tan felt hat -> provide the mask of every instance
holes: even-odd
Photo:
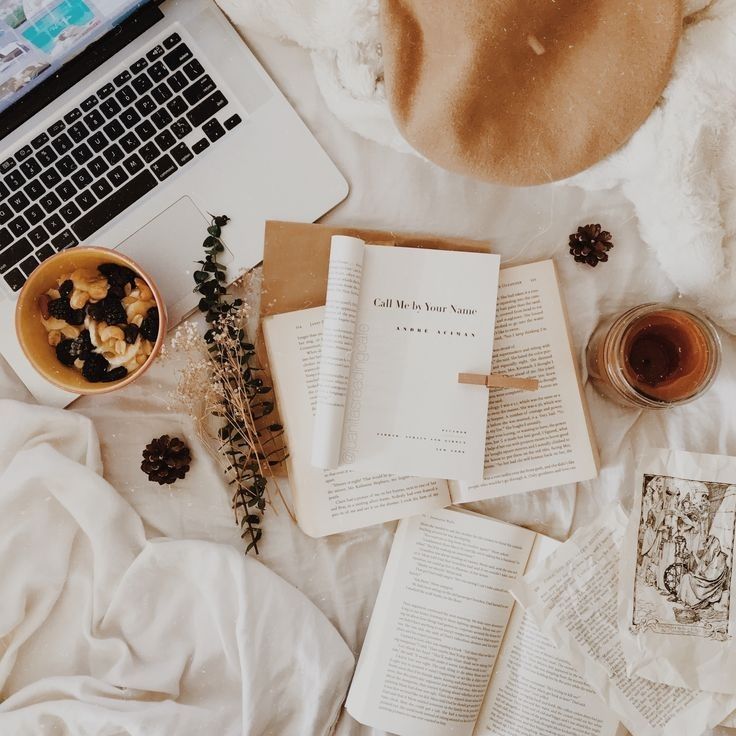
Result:
[[[585,169],[621,146],[647,118],[668,80],[682,26],[681,0],[380,0],[386,85],[393,116],[408,142],[429,159],[446,168],[486,180],[514,185],[537,184],[565,178]]]

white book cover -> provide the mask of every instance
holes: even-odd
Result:
[[[316,467],[329,468],[345,465],[364,470],[471,481],[483,478],[488,400],[488,389],[484,386],[458,384],[458,373],[490,373],[500,262],[499,256],[490,254],[367,245],[357,238],[336,235],[332,240],[315,421],[312,462]]]

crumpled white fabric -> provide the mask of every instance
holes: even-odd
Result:
[[[619,185],[635,206],[643,239],[654,250],[662,270],[683,293],[730,332],[736,331],[736,118],[736,0],[684,0],[685,29],[670,81],[662,100],[648,120],[620,151],[567,182],[590,190],[612,188]],[[318,84],[331,111],[349,128],[367,138],[408,153],[413,150],[401,136],[392,120],[384,91],[377,0],[305,0],[296,4],[291,0],[218,0],[221,7],[243,32],[255,31],[290,40],[309,50]]]
[[[0,734],[11,736],[211,736],[328,734],[337,719],[353,668],[353,655],[328,620],[304,596],[264,566],[229,546],[202,541],[146,540],[143,523],[131,506],[102,478],[99,446],[92,422],[76,414],[3,400],[0,404]]]

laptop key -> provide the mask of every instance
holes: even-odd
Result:
[[[31,144],[34,149],[37,149],[49,142],[49,135],[46,133],[41,133],[32,140]]]
[[[103,155],[108,162],[112,165],[116,164],[124,158],[124,154],[121,148],[117,144],[113,144],[103,152]]]
[[[198,127],[214,115],[221,109],[228,104],[227,100],[219,89],[187,113],[187,118],[194,127]]]
[[[134,78],[131,84],[132,86],[139,95],[141,95],[149,91],[153,87],[153,83],[148,75],[143,72]]]
[[[68,202],[64,205],[63,205],[59,212],[64,220],[68,223],[75,221],[81,214],[81,212],[77,206],[72,202]]]
[[[69,112],[64,116],[64,120],[67,124],[71,124],[80,118],[82,113],[77,107]]]
[[[24,146],[15,153],[15,157],[18,162],[22,161],[32,154],[34,149],[29,145]]]
[[[173,118],[166,110],[160,109],[151,115],[150,119],[156,126],[160,130],[166,127],[172,122]]]
[[[31,226],[38,224],[45,216],[45,214],[41,207],[37,204],[32,204],[24,213],[25,217]]]
[[[5,199],[5,197],[7,197],[9,193],[9,189],[6,187],[4,183],[0,182],[0,200]]]
[[[84,139],[89,133],[89,131],[82,121],[80,121],[72,125],[67,129],[67,133],[74,143],[78,143]]]
[[[156,145],[152,142],[149,142],[142,146],[138,152],[142,159],[147,163],[149,163],[155,159],[160,155],[160,152]]]
[[[77,193],[76,187],[69,181],[63,181],[56,190],[56,192],[61,199],[65,202]]]
[[[9,286],[14,291],[19,291],[25,282],[25,277],[18,268],[14,268],[13,270],[4,275],[4,279]]]
[[[189,83],[187,78],[181,71],[177,71],[167,80],[170,87],[175,93],[185,88]]]
[[[21,192],[17,192],[11,196],[8,200],[8,202],[15,212],[18,213],[22,212],[30,203],[30,200]]]
[[[29,227],[28,223],[23,217],[19,215],[8,223],[8,227],[10,231],[15,237],[19,237],[28,231]]]
[[[204,69],[200,62],[195,58],[188,62],[183,68],[184,72],[190,80],[193,80],[200,76],[204,71]]]
[[[193,57],[193,53],[186,44],[182,43],[174,48],[163,56],[162,60],[169,69],[173,70],[177,68]]]
[[[146,141],[152,137],[156,133],[156,129],[154,125],[149,120],[145,120],[134,128],[136,133],[142,141]]]
[[[42,262],[51,256],[54,255],[54,251],[51,245],[47,244],[36,251],[36,257]]]
[[[93,154],[89,146],[83,143],[73,150],[71,154],[78,164],[82,165],[92,158]]]
[[[130,153],[140,146],[140,140],[136,137],[134,133],[129,131],[128,133],[119,140],[119,144],[126,153]]]
[[[122,109],[119,103],[115,99],[111,98],[111,99],[106,100],[100,105],[100,109],[105,116],[105,117],[109,119],[117,115]]]
[[[20,165],[20,169],[27,178],[30,179],[37,175],[37,174],[41,172],[42,168],[35,158],[31,157],[26,160]]]
[[[88,167],[89,170],[94,177],[98,177],[102,174],[109,169],[109,165],[102,156],[97,156],[89,162]]]
[[[37,179],[35,179],[22,188],[23,190],[30,199],[34,201],[38,199],[42,196],[46,189],[42,183]]]
[[[166,83],[162,83],[157,86],[151,91],[151,95],[156,102],[163,104],[169,99],[173,96],[173,94]]]
[[[78,238],[84,240],[125,210],[158,185],[156,179],[149,170],[144,170],[126,183],[109,197],[83,215],[72,227]]]
[[[61,205],[61,201],[55,193],[51,192],[47,192],[39,201],[40,205],[44,208],[47,213],[52,213]]]
[[[75,200],[76,204],[83,210],[81,211],[86,211],[92,207],[96,203],[96,199],[90,190],[86,190],[76,197]]]
[[[43,225],[52,236],[62,230],[65,226],[64,222],[57,212],[45,220]]]
[[[57,121],[47,128],[47,133],[52,137],[53,137],[60,133],[65,127],[65,123],[61,120]]]
[[[127,174],[121,166],[116,166],[106,175],[111,184],[116,188],[122,185],[128,178]]]
[[[52,145],[55,151],[60,155],[71,149],[73,145],[72,141],[66,133],[62,133],[52,140]]]
[[[135,108],[141,115],[146,116],[153,112],[156,108],[156,104],[151,97],[152,96],[146,94],[135,102]]]
[[[66,229],[54,238],[51,241],[53,247],[58,251],[76,246],[79,241],[74,236],[70,230]]]
[[[127,108],[120,116],[120,120],[128,130],[129,129],[141,121],[141,117],[139,113],[133,108]]]
[[[127,107],[129,105],[135,100],[136,96],[135,92],[133,90],[129,85],[125,85],[115,93],[115,97],[120,103],[123,107]]]
[[[177,171],[177,167],[173,160],[168,154],[165,154],[156,161],[151,164],[151,169],[161,182]]]
[[[95,95],[91,95],[81,102],[80,106],[83,112],[87,112],[93,108],[94,108],[98,101]]]
[[[202,129],[209,139],[209,140],[213,142],[224,136],[226,131],[217,119],[211,119],[204,125]]]
[[[20,264],[20,268],[27,277],[30,277],[31,274],[39,264],[34,256],[30,256]]]
[[[0,231],[0,251],[12,243],[14,239],[10,232],[7,228],[2,228]]]
[[[175,117],[182,115],[186,110],[188,106],[184,99],[183,99],[181,95],[177,95],[177,96],[167,103],[167,108],[171,114]]]
[[[242,122],[241,115],[235,114],[230,117],[224,122],[224,126],[228,131],[232,129]]]
[[[127,82],[131,79],[131,74],[128,70],[124,70],[123,72],[116,76],[113,80],[114,85],[119,88],[123,86]]]
[[[101,88],[97,91],[97,95],[100,100],[102,100],[108,97],[114,92],[114,85],[111,83],[107,83]]]
[[[103,130],[105,134],[111,141],[116,139],[125,132],[125,129],[121,123],[117,120],[113,120],[104,126]]]
[[[84,116],[83,120],[91,132],[97,129],[105,123],[105,118],[101,112],[97,109],[91,110],[91,112]]]
[[[5,224],[13,215],[13,211],[7,203],[0,203],[0,224]]]
[[[37,152],[36,157],[43,167],[49,166],[52,163],[58,158],[58,154],[50,146],[46,146]]]
[[[91,189],[98,199],[102,199],[106,197],[113,191],[113,189],[109,182],[103,178],[97,180],[92,184]]]
[[[164,54],[164,48],[160,45],[158,45],[152,49],[146,54],[146,58],[150,61],[152,61],[156,59]]]
[[[205,138],[203,138],[193,144],[192,149],[195,154],[200,154],[210,146],[209,141]]]
[[[169,75],[169,70],[159,60],[148,69],[148,74],[153,82],[159,82]]]
[[[85,168],[81,168],[70,177],[72,181],[79,190],[83,189],[87,186],[92,183],[93,177]]]
[[[77,165],[75,161],[69,155],[65,155],[56,163],[56,167],[59,173],[64,177],[69,175],[77,169]]]
[[[9,173],[4,179],[4,183],[9,187],[11,191],[14,191],[21,187],[26,181],[24,177],[19,170],[14,170]]]
[[[47,231],[40,225],[33,229],[28,233],[28,237],[31,243],[36,247],[43,245],[50,237]]]
[[[194,158],[194,155],[191,150],[187,147],[185,143],[180,143],[171,149],[170,154],[172,157],[180,167],[184,165]]]
[[[50,168],[41,173],[39,179],[43,182],[46,187],[50,188],[55,186],[61,181],[61,177],[57,171],[53,168]]]
[[[16,163],[14,159],[11,157],[6,159],[0,163],[0,173],[5,173],[9,171],[14,167]]]
[[[8,247],[0,253],[0,273],[3,273],[23,259],[32,253],[33,249],[29,241],[25,238],[21,238]]]
[[[109,141],[102,132],[96,132],[88,139],[87,143],[94,152],[98,153],[109,145]]]
[[[176,139],[169,130],[164,130],[154,138],[155,143],[157,144],[162,151],[165,151],[176,143]]]
[[[135,175],[143,168],[144,164],[139,155],[135,154],[131,154],[123,163],[123,165],[130,175]]]
[[[192,130],[192,128],[188,122],[183,118],[182,118],[172,123],[171,130],[178,139],[181,139],[187,136]]]
[[[140,58],[129,67],[132,73],[136,74],[145,68],[148,64],[145,58]]]
[[[216,85],[209,75],[205,75],[199,79],[186,89],[183,94],[191,106],[199,102],[216,89]]]
[[[164,48],[170,49],[177,45],[181,40],[181,36],[177,33],[173,33],[164,40],[163,43]]]

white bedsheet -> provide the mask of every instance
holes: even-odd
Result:
[[[576,189],[551,186],[512,190],[475,182],[443,171],[411,155],[401,154],[369,142],[345,130],[328,112],[315,86],[307,54],[295,47],[252,35],[250,45],[350,181],[352,190],[348,200],[326,218],[329,222],[440,233],[490,239],[507,264],[554,256],[559,266],[576,346],[579,356],[600,316],[649,300],[677,300],[677,294],[639,238],[631,207],[620,193],[588,193]],[[586,388],[602,460],[602,473],[596,481],[475,505],[478,510],[563,538],[614,498],[630,499],[633,461],[637,448],[646,444],[683,448],[701,452],[736,454],[736,339],[724,335],[724,367],[713,391],[695,404],[662,413],[619,409]],[[79,400],[73,408],[93,419],[101,439],[105,476],[142,517],[147,536],[217,540],[241,548],[219,472],[202,450],[197,452],[191,474],[172,489],[150,485],[138,469],[140,453],[147,440],[164,432],[185,434],[196,449],[196,441],[187,418],[168,410],[166,396],[173,383],[171,366],[160,365],[124,391],[105,397]],[[261,559],[270,568],[305,593],[329,618],[357,657],[393,535],[390,525],[314,541],[301,533],[283,512],[267,516]],[[586,222],[599,222],[612,231],[616,245],[608,263],[594,270],[573,263],[566,250],[567,234]],[[0,396],[28,397],[24,389],[0,361]],[[337,727],[338,736],[379,736],[357,725],[344,713]],[[279,707],[285,704],[275,699],[253,707]],[[720,729],[719,736],[736,732]]]

